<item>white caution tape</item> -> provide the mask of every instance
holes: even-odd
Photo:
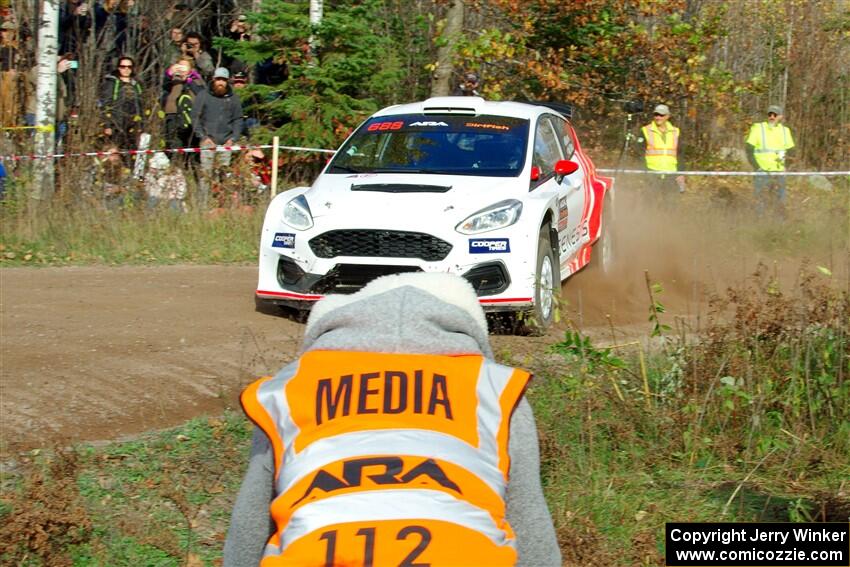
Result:
[[[146,149],[82,152],[74,153],[61,153],[44,155],[34,154],[10,155],[0,156],[0,161],[15,161],[49,159],[53,159],[73,157],[105,157],[109,155],[151,155],[158,152],[185,154],[208,152],[236,152],[244,150],[263,149],[272,149],[274,145],[268,144],[262,145],[240,145],[226,146],[222,145],[208,148],[195,147],[163,149]],[[278,150],[291,151],[302,151],[335,154],[336,150],[293,146],[278,146]]]
[[[668,172],[644,170],[599,168],[595,171],[602,173],[619,174],[638,174],[688,176],[797,176],[810,176],[814,175],[829,176],[850,176],[850,171],[836,171],[786,172],[754,172],[732,171],[680,171]]]

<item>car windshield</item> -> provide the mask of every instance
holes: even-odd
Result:
[[[529,125],[528,120],[510,117],[482,115],[474,116],[407,114],[372,118],[362,125],[334,156],[327,173],[420,173],[501,177],[519,176],[524,164]]]

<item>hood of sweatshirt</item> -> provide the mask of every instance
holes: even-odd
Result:
[[[486,319],[472,286],[464,279],[454,275],[441,273],[411,273],[386,276],[374,280],[355,294],[326,296],[315,305],[307,322],[302,350],[346,350],[372,352],[435,354],[482,354],[489,358],[493,358],[488,336]]]

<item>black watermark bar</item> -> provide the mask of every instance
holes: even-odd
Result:
[[[810,567],[850,567],[850,523],[666,523],[666,565],[673,567],[731,566],[740,567],[775,567],[787,566]]]

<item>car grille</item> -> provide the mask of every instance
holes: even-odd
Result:
[[[353,230],[336,230],[327,232],[313,238],[309,242],[310,248],[317,257],[329,259],[341,256],[409,258],[417,258],[427,261],[441,261],[446,257],[452,248],[451,244],[433,236],[423,233],[402,231],[351,229]]]

